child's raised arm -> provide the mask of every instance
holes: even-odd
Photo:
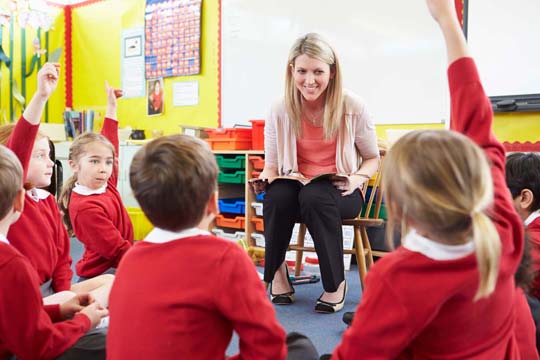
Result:
[[[116,186],[118,177],[118,164],[119,148],[118,131],[117,108],[117,99],[123,95],[122,90],[113,88],[109,86],[108,82],[105,82],[105,87],[107,95],[107,105],[105,119],[101,133],[104,136],[113,144],[115,151],[115,158],[112,175],[107,182],[115,186]]]
[[[41,117],[46,104],[51,94],[56,88],[58,81],[60,68],[59,64],[46,63],[39,71],[37,75],[37,89],[35,93],[24,112],[22,117],[17,123],[5,145],[12,150],[18,157],[23,167],[24,175],[24,179],[26,179],[29,164],[34,142],[37,134]]]

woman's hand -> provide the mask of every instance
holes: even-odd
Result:
[[[364,175],[356,174],[352,174],[347,176],[345,175],[338,175],[332,179],[332,183],[337,189],[342,191],[342,196],[347,196],[353,193],[357,189],[363,188],[364,183],[370,180]]]
[[[37,95],[41,96],[44,100],[48,99],[57,86],[60,74],[60,63],[45,63],[39,71],[37,77],[38,84],[37,87]]]

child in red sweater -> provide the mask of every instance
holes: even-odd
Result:
[[[92,302],[90,294],[81,294],[60,305],[43,306],[36,273],[29,261],[16,249],[12,246],[6,236],[10,227],[20,217],[25,201],[25,191],[23,187],[23,169],[15,154],[0,144],[0,359],[5,360],[14,355],[20,360],[31,359],[53,359],[63,354],[63,358],[92,359],[105,359],[105,349],[98,352],[92,352],[91,357],[76,344],[89,329],[96,326],[107,311],[96,302]]]
[[[117,98],[121,96],[118,90],[113,89],[106,84],[107,100],[107,107],[105,119],[101,134],[91,133],[84,133],[75,139],[69,150],[69,162],[74,174],[66,183],[59,200],[60,207],[64,215],[64,221],[69,229],[84,245],[85,251],[82,257],[76,265],[76,271],[82,281],[102,274],[114,274],[120,260],[133,243],[133,226],[116,187],[118,178],[118,165],[117,161],[118,145]]]
[[[46,63],[38,73],[38,84],[37,91],[25,110],[20,120],[14,125],[7,125],[0,127],[0,144],[4,144],[16,154],[23,166],[26,191],[24,210],[20,218],[10,229],[8,236],[10,243],[26,257],[37,273],[45,304],[62,303],[77,294],[90,292],[101,305],[107,306],[109,292],[114,276],[110,275],[98,277],[79,284],[71,285],[72,276],[69,237],[63,224],[60,212],[53,195],[42,189],[50,185],[53,163],[48,156],[50,152],[48,138],[38,131],[41,114],[48,99],[57,86],[59,71],[59,65]]]
[[[506,181],[512,195],[514,205],[521,219],[524,223],[531,249],[532,270],[534,274],[534,279],[530,292],[535,298],[540,299],[540,155],[536,153],[513,153],[507,156],[506,165]]]
[[[389,212],[388,235],[392,234],[393,224],[402,224],[402,246],[377,262],[367,275],[365,291],[350,328],[345,333],[332,358],[339,359],[520,359],[520,350],[514,332],[516,294],[514,275],[523,251],[523,229],[505,185],[505,150],[492,133],[492,112],[490,103],[484,92],[473,60],[469,57],[466,43],[456,13],[453,0],[427,0],[428,8],[441,29],[447,45],[449,67],[448,72],[451,100],[451,129],[455,131],[433,130],[411,132],[400,139],[389,151],[384,164],[383,186]]]
[[[111,319],[107,343],[108,359],[223,359],[234,330],[239,335],[240,353],[234,359],[286,359],[285,333],[277,321],[274,310],[267,298],[264,287],[251,260],[238,245],[216,237],[206,230],[217,212],[217,181],[218,169],[213,153],[203,141],[186,135],[174,135],[159,138],[145,145],[134,157],[130,171],[130,182],[135,196],[145,214],[156,228],[144,240],[134,245],[121,261],[111,293],[110,309]]]

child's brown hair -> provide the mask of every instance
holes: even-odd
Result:
[[[16,195],[17,197],[18,192],[22,190],[23,182],[23,169],[16,155],[10,150],[4,146],[0,145],[0,220],[4,218],[12,208]]]
[[[479,273],[479,286],[475,299],[487,297],[492,293],[496,285],[501,244],[498,234],[492,222],[485,213],[493,201],[493,186],[490,169],[483,151],[467,137],[456,132],[441,130],[425,130],[408,133],[395,143],[386,157],[383,167],[383,187],[390,214],[387,230],[389,236],[393,233],[394,224],[400,221],[402,225],[402,236],[407,234],[407,223],[413,223],[422,228],[437,239],[443,239],[448,244],[461,244],[471,238],[474,243]]]
[[[91,132],[87,132],[76,137],[69,149],[69,154],[68,159],[78,163],[80,159],[87,151],[87,145],[97,142],[104,144],[110,149],[114,157],[116,158],[115,150],[113,144],[104,136],[100,134]],[[63,187],[62,191],[58,200],[58,204],[63,216],[63,220],[67,228],[69,234],[73,236],[73,228],[69,214],[69,205],[72,191],[77,181],[77,174],[73,174],[66,182]]]
[[[190,136],[180,134],[161,137],[152,141],[141,148],[134,157],[130,169],[130,184],[135,197],[145,214],[154,226],[171,231],[179,231],[198,225],[203,218],[206,206],[212,195],[217,189],[218,167],[213,153],[204,141]]]

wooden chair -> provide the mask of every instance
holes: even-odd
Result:
[[[373,177],[372,191],[366,203],[365,211],[356,218],[352,219],[343,219],[342,225],[351,225],[354,229],[354,235],[353,250],[344,249],[344,254],[355,254],[357,261],[359,274],[362,286],[364,285],[364,280],[368,269],[373,263],[373,258],[374,252],[372,251],[367,232],[367,228],[382,226],[384,220],[380,218],[380,211],[382,199],[382,188],[380,187],[382,176],[381,172],[385,151],[381,150],[381,160],[379,170]],[[306,225],[301,223],[296,244],[289,245],[289,250],[296,250],[295,276],[299,276],[301,268],[303,255],[303,251],[315,252],[314,247],[307,247],[303,244],[306,231]],[[366,185],[362,191],[363,197],[365,198],[368,186]],[[373,206],[375,206],[372,216],[370,216]],[[382,256],[382,253],[377,252],[376,256]]]

